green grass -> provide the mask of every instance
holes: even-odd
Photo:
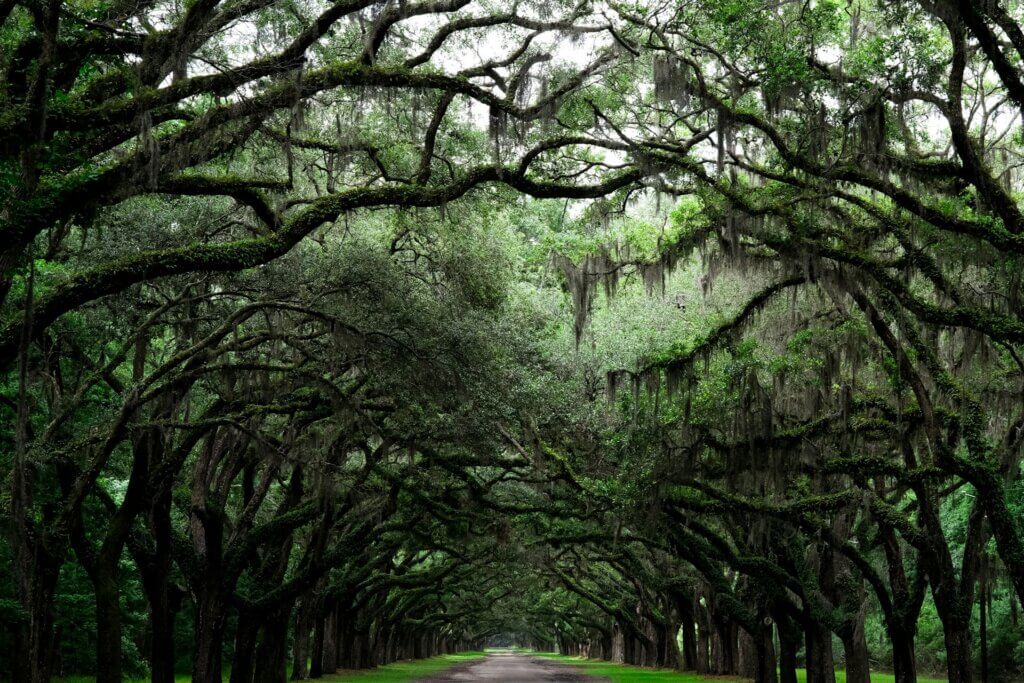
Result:
[[[581,668],[587,674],[605,679],[613,683],[705,683],[743,680],[726,677],[706,677],[691,673],[647,668],[602,661],[563,656],[556,653],[539,653],[523,648],[500,648],[492,651],[510,651],[527,653]],[[486,656],[486,652],[469,652],[442,656],[427,659],[398,662],[371,670],[347,672],[325,677],[321,680],[333,683],[357,682],[388,683],[405,683],[443,671],[460,663],[477,660]],[[871,675],[872,683],[894,683],[895,679],[892,674],[878,672]],[[71,677],[58,680],[62,683],[94,683],[94,677]],[[945,678],[931,678],[918,676],[917,683],[947,683]],[[836,683],[846,683],[845,670],[836,670]],[[799,683],[806,683],[806,672],[800,668],[797,672]],[[190,683],[191,677],[185,675],[176,677],[176,683]],[[143,683],[149,679],[126,679],[126,683]]]
[[[567,664],[580,667],[589,675],[605,678],[613,683],[705,683],[709,681],[743,680],[726,677],[705,677],[693,673],[640,667],[596,660],[590,660],[551,653],[536,653],[536,656],[552,659]],[[891,673],[871,673],[872,683],[894,683],[895,679]],[[928,678],[918,676],[917,683],[946,683],[946,679],[938,678]],[[836,683],[846,683],[845,670],[836,670]],[[806,683],[806,672],[800,668],[797,672],[799,683]]]
[[[639,667],[598,660],[589,660],[576,657],[570,657],[552,653],[536,653],[536,656],[552,659],[566,664],[581,667],[585,673],[597,677],[601,677],[614,683],[704,683],[710,679],[692,673],[680,672],[668,670]],[[730,679],[722,677],[716,677],[712,680],[723,681]]]
[[[483,658],[485,652],[468,652],[439,656],[427,659],[398,662],[369,670],[350,671],[328,676],[318,680],[334,683],[342,683],[350,681],[380,683],[404,683],[439,672],[461,663]],[[60,683],[95,683],[95,677],[77,676],[54,680]],[[180,675],[175,678],[176,683],[191,683],[191,677],[187,675]],[[125,679],[125,683],[147,683],[149,678]]]
[[[442,671],[458,664],[483,658],[485,652],[467,652],[458,654],[444,655],[428,659],[398,662],[370,670],[347,672],[325,677],[321,680],[333,683],[340,683],[348,681],[382,683],[406,683],[417,678],[428,676]]]
[[[55,683],[95,683],[95,677],[91,676],[72,676],[63,678],[54,678]],[[148,676],[143,678],[123,678],[124,683],[149,683],[150,679]],[[176,683],[191,683],[191,675],[176,675],[175,679]]]
[[[877,672],[872,672],[871,677],[872,683],[894,683],[895,679],[893,673]],[[916,679],[918,683],[947,683],[947,679],[943,678],[932,678],[919,675]],[[845,683],[846,677],[844,670],[836,670],[836,679],[837,683]],[[802,669],[797,669],[797,675],[799,683],[806,683],[806,671]]]

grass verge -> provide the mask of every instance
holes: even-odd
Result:
[[[416,679],[434,674],[461,663],[483,658],[485,652],[468,652],[456,654],[445,655],[419,660],[402,661],[368,670],[347,671],[324,677],[317,680],[333,683],[341,683],[352,681],[374,683],[407,683]],[[95,683],[95,677],[74,676],[66,678],[54,679],[60,683]],[[191,683],[191,676],[181,675],[175,678],[176,683]],[[146,683],[149,679],[125,679],[125,683]],[[227,673],[223,680],[227,681]]]
[[[729,681],[742,681],[743,679],[718,676],[703,676],[690,672],[679,672],[670,670],[646,668],[597,660],[590,660],[551,653],[535,653],[535,656],[552,659],[567,664],[580,667],[584,673],[597,677],[602,677],[614,683],[701,683]],[[894,683],[895,679],[891,673],[871,673],[872,683]],[[928,678],[918,676],[917,683],[947,683],[945,678]],[[845,670],[836,670],[836,683],[846,683]],[[799,683],[806,683],[806,673],[802,668],[797,671]]]
[[[554,653],[535,653],[535,656],[547,658],[569,665],[580,667],[586,674],[606,679],[614,683],[707,683],[711,681],[720,682],[734,680],[739,681],[743,679],[732,679],[725,677],[704,677],[691,672],[681,672],[663,669],[655,669],[622,664],[600,660],[591,660],[561,655]]]

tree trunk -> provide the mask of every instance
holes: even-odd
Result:
[[[174,625],[176,613],[180,610],[184,592],[170,582],[172,565],[171,550],[170,490],[166,489],[158,495],[146,514],[147,523],[155,543],[155,550],[151,553],[136,543],[128,543],[139,572],[142,584],[148,602],[151,634],[149,657],[152,683],[175,683],[175,652]]]
[[[340,617],[338,605],[334,605],[320,621],[322,643],[321,664],[323,674],[332,674],[339,668],[348,668],[343,660],[339,660],[339,653],[345,652],[338,638],[339,626],[338,621]]]
[[[943,622],[944,632],[944,639],[947,656],[947,669],[949,683],[970,683],[972,679],[971,658],[971,640],[969,623],[961,623],[959,619],[948,618]]]
[[[151,633],[150,665],[151,671],[151,683],[175,683],[175,654],[174,633],[175,611],[169,599],[166,595],[155,603],[151,603],[152,607],[150,615]]]
[[[642,665],[650,667],[658,666],[659,654],[659,648],[658,637],[652,625],[648,624],[645,629],[647,638],[638,638],[640,652],[642,652]]]
[[[353,625],[349,619],[345,619],[341,626],[338,642],[337,655],[338,653],[337,665],[344,669],[357,668],[356,661],[356,637]],[[431,657],[436,651],[432,638],[430,647],[431,651]],[[337,619],[341,619],[340,612]]]
[[[791,631],[780,623],[778,627],[779,642],[780,646],[779,667],[779,675],[780,683],[798,683],[797,672],[797,655],[800,645],[799,641],[793,635]]]
[[[756,660],[754,674],[754,683],[779,683],[776,656],[773,638],[773,630],[770,624],[765,625],[753,639],[754,643]]]
[[[259,621],[250,615],[240,613],[235,638],[235,643],[230,675],[230,683],[252,683],[254,678],[254,654],[257,636],[260,626]]]
[[[379,635],[378,657],[377,664],[388,664],[394,661],[394,653],[396,636],[395,629],[390,627],[385,627]]]
[[[35,563],[26,573],[28,588],[23,590],[23,604],[29,616],[14,631],[13,651],[21,656],[13,657],[13,683],[49,683],[52,676],[55,644],[53,603],[61,564],[40,548],[34,548]]]
[[[380,655],[382,647],[382,640],[380,630],[372,628],[364,634],[364,653],[362,657],[363,664],[363,668],[372,668],[378,666],[381,658]]]
[[[696,630],[691,600],[679,600],[679,610],[681,623],[682,639],[682,668],[687,671],[693,671],[697,670],[697,639]]]
[[[711,639],[710,620],[705,609],[698,606],[700,621],[698,626],[697,641],[696,666],[696,672],[703,674],[707,674],[711,673],[711,661],[710,657],[711,643]]]
[[[291,680],[303,680],[309,677],[308,667],[310,638],[310,626],[311,618],[315,611],[311,606],[313,599],[312,595],[308,595],[302,602],[297,610],[293,649]]]
[[[807,683],[836,683],[832,645],[831,632],[821,624],[808,617],[808,624],[806,628],[806,657]]]
[[[988,683],[989,677],[988,644],[988,590],[986,558],[982,562],[982,566],[979,576],[979,629],[980,661],[981,669],[980,673],[982,683]]]
[[[287,641],[288,619],[291,612],[290,602],[264,618],[255,657],[255,675],[253,679],[255,683],[284,683],[287,679]]]
[[[327,614],[317,613],[314,617],[314,625],[311,649],[309,678],[319,678],[324,675],[325,641],[325,627],[327,618]]]
[[[864,632],[864,615],[863,610],[856,618],[856,623],[851,632],[842,637],[846,670],[846,683],[870,683],[870,662]]]
[[[95,587],[97,630],[97,683],[122,683],[122,622],[120,608],[120,560],[136,519],[147,506],[151,468],[163,457],[165,449],[164,438],[157,430],[149,429],[134,439],[131,473],[123,500],[110,519],[91,573]],[[169,417],[175,414],[176,399],[172,395],[163,397],[154,412],[154,418]],[[138,380],[145,364],[146,348],[140,337],[137,341],[134,377]]]
[[[355,668],[364,669],[371,667],[372,656],[371,652],[372,644],[369,633],[365,631],[361,631],[356,634],[354,646],[356,649],[354,656]]]
[[[893,655],[893,668],[895,683],[916,683],[917,679],[916,672],[916,659],[913,635],[901,629],[899,630],[890,629],[889,633]]]
[[[737,634],[735,626],[729,619],[713,619],[714,627],[711,636],[711,655],[712,673],[719,675],[733,675],[737,673],[736,667],[737,661],[736,654]]]
[[[122,683],[121,651],[121,640],[122,636],[119,585],[117,568],[104,562],[96,568],[93,578],[96,610],[96,629],[97,642],[96,679],[97,683]]]
[[[197,598],[195,622],[195,643],[192,680],[199,681],[220,681],[222,677],[222,648],[225,614],[225,605],[218,591],[208,586]]]
[[[737,673],[740,677],[750,679],[756,678],[758,659],[758,649],[755,643],[754,637],[749,634],[746,630],[740,630],[738,635],[737,658]]]

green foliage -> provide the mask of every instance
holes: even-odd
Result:
[[[0,649],[32,632],[56,648],[31,667],[139,678],[156,665],[157,635],[176,649],[175,672],[206,666],[199,653],[213,643],[206,679],[231,664],[245,683],[281,676],[326,640],[351,667],[500,641],[572,652],[614,647],[632,661],[674,665],[680,631],[696,628],[720,675],[751,674],[753,638],[766,642],[831,640],[837,666],[862,633],[868,666],[898,668],[901,637],[909,636],[918,670],[969,679],[985,645],[991,681],[1012,680],[1024,671],[1019,598],[1024,597],[1024,489],[1020,438],[1024,332],[1020,83],[1022,4],[863,0],[627,2],[411,3],[194,2],[126,8],[106,0],[73,0],[47,29],[46,10],[5,3],[0,16],[0,508],[12,523],[0,556]],[[479,654],[395,664],[335,680],[409,680]],[[569,660],[612,680],[695,680],[685,674]]]

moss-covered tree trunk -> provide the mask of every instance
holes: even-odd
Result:
[[[842,639],[847,683],[870,683],[870,662],[864,630],[864,622],[865,616],[863,610],[854,617],[855,621],[853,628],[843,634]]]
[[[805,631],[805,640],[807,683],[836,683],[832,642],[832,632],[823,624],[807,613]]]

